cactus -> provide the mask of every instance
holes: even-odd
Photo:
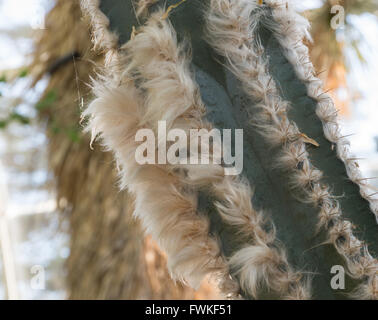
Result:
[[[323,92],[312,66],[303,39],[308,37],[308,22],[295,12],[288,1],[272,0],[262,2],[249,0],[127,1],[82,1],[83,11],[91,17],[94,44],[107,52],[107,65],[101,78],[94,86],[96,97],[83,114],[89,118],[88,128],[100,136],[104,145],[113,151],[120,167],[121,185],[137,196],[136,215],[168,254],[168,264],[173,276],[196,286],[206,273],[216,274],[223,292],[233,297],[260,299],[268,298],[301,299],[344,299],[348,298],[377,299],[378,277],[377,261],[374,257],[377,252],[377,201],[371,188],[360,174],[357,161],[350,155],[346,138],[340,135],[337,122],[337,113],[329,96]],[[221,165],[213,167],[157,166],[137,167],[131,159],[135,150],[132,138],[139,123],[146,123],[155,129],[157,120],[170,119],[172,127],[244,129],[244,170],[241,177],[223,176]],[[331,268],[336,265],[342,265],[347,272],[344,291],[331,288]]]

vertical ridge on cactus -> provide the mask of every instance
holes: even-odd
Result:
[[[329,230],[329,242],[334,244],[337,250],[345,259],[351,275],[358,279],[368,277],[367,283],[372,283],[372,276],[374,279],[377,269],[376,260],[369,254],[367,246],[353,235],[351,222],[343,220],[340,205],[335,196],[330,193],[330,188],[321,181],[322,173],[311,164],[306,148],[307,136],[300,132],[296,123],[288,119],[287,111],[289,103],[283,100],[267,67],[268,63],[264,57],[264,49],[258,34],[258,28],[265,24],[269,28],[272,22],[265,22],[264,16],[269,16],[269,11],[262,9],[251,1],[241,0],[232,1],[226,0],[212,0],[208,17],[208,30],[209,40],[219,53],[228,59],[230,68],[243,84],[246,94],[251,95],[251,99],[259,102],[259,113],[253,115],[254,124],[261,129],[265,139],[273,145],[282,145],[282,156],[277,159],[278,165],[290,171],[290,183],[294,191],[302,201],[311,203],[316,207],[320,207],[319,225],[324,226]],[[346,238],[342,244],[337,240],[342,237]],[[299,170],[298,166],[299,163],[303,164]],[[289,26],[297,26],[292,22]],[[329,227],[330,220],[334,224]],[[274,29],[279,29],[278,25]]]
[[[279,4],[283,1],[271,0],[266,2],[272,7],[272,11],[274,18],[284,27],[274,30],[276,37],[284,49],[284,53],[286,57],[292,64],[299,78],[306,83],[307,91],[309,96],[318,102],[316,110],[316,114],[322,122],[325,137],[332,143],[336,145],[337,151],[337,155],[344,163],[346,168],[346,172],[350,180],[359,186],[361,196],[369,202],[371,210],[375,217],[378,224],[378,199],[370,198],[372,187],[363,179],[356,159],[350,154],[348,136],[342,136],[337,119],[337,111],[331,97],[322,88],[322,81],[316,77],[316,73],[312,64],[309,58],[308,49],[302,41],[305,36],[309,39],[308,30],[309,26],[299,14],[290,6],[284,9]],[[303,27],[297,27],[298,32],[292,32],[293,25],[298,26],[300,23]],[[295,24],[289,23],[291,21],[300,21]]]
[[[221,255],[221,280],[231,279],[234,297],[240,285],[244,298],[273,298],[305,299],[312,296],[316,299],[339,299],[353,293],[355,298],[377,299],[377,261],[367,249],[366,242],[373,254],[377,246],[376,226],[371,215],[366,214],[373,205],[366,200],[366,194],[359,195],[358,187],[347,182],[344,177],[357,174],[338,160],[330,142],[324,139],[322,127],[326,136],[335,128],[332,124],[335,120],[329,112],[320,120],[314,118],[316,102],[325,102],[324,97],[313,96],[319,91],[318,81],[311,78],[312,70],[302,67],[308,65],[307,50],[302,43],[303,37],[308,37],[308,22],[293,11],[286,1],[265,1],[262,5],[256,1],[236,0],[211,0],[204,2],[194,0],[185,2],[171,11],[169,17],[181,43],[183,38],[191,41],[193,59],[191,66],[195,73],[201,97],[206,109],[207,120],[196,124],[221,128],[243,128],[245,133],[244,177],[249,180],[224,178],[216,166],[207,171],[202,168],[184,168],[189,175],[184,179],[179,175],[173,175],[188,193],[181,193],[180,197],[192,201],[192,211],[208,212],[198,241],[206,241],[209,232],[220,240],[211,247]],[[104,48],[110,48],[108,79],[112,91],[106,93],[109,102],[118,94],[118,87],[133,82],[130,69],[144,67],[142,62],[136,63],[127,55],[134,50],[133,56],[143,60],[141,53],[149,44],[153,51],[158,43],[141,43],[130,50],[132,43],[159,9],[163,1],[139,1],[143,14],[134,13],[131,1],[96,1],[84,0],[85,6],[94,20],[95,43]],[[347,266],[349,273],[346,280],[347,290],[339,293],[330,287],[330,268],[337,264]],[[173,109],[166,113],[167,105],[155,100],[155,105],[147,115],[150,122],[169,114],[180,115]],[[149,187],[140,198],[147,201],[157,195],[151,191],[159,185],[149,181],[148,177],[134,170],[132,175],[125,178],[132,181],[138,175],[148,181]],[[184,269],[178,269],[177,278],[194,275],[198,260],[187,258]],[[136,88],[139,104],[145,108],[148,97],[145,89]],[[309,270],[314,272],[311,293],[303,273],[293,270]],[[278,232],[268,232],[264,223],[268,211]],[[155,226],[147,229],[158,238],[168,234],[156,232],[164,223],[157,218]],[[149,208],[149,219],[154,219],[164,212],[156,205]],[[182,56],[171,56],[172,70],[179,70]],[[346,154],[343,143],[337,146],[338,155],[343,161]],[[176,94],[173,88],[165,88],[173,92],[168,104],[174,107]],[[359,240],[352,234],[353,225],[357,225],[364,233],[358,232]],[[122,49],[113,47],[116,32],[119,45],[126,44]],[[98,117],[95,128],[100,131],[105,128]],[[151,63],[144,71],[146,78],[150,76]],[[204,27],[206,21],[214,24],[209,30]],[[218,10],[221,14],[210,17],[212,10]],[[352,181],[362,183],[361,177],[354,176]],[[231,61],[231,70],[236,77],[224,66]],[[238,201],[229,197],[233,193],[238,194]],[[111,149],[121,149],[122,145],[114,144]],[[175,1],[167,1],[166,7],[170,7]],[[192,178],[202,176],[200,183]],[[249,184],[254,186],[254,195],[249,188]],[[275,243],[277,238],[282,241],[282,245]],[[183,72],[190,74],[188,66]],[[245,93],[239,89],[244,84]],[[176,105],[186,105],[177,100]],[[103,112],[99,106],[95,112]],[[117,79],[117,74],[122,74],[121,79]],[[103,46],[101,37],[106,38]]]
[[[202,279],[209,273],[221,274],[222,287],[230,289],[234,286],[231,279],[227,274],[227,267],[223,260],[216,241],[210,238],[207,220],[197,212],[197,201],[195,192],[190,188],[183,185],[179,177],[170,173],[170,168],[166,165],[154,165],[148,166],[138,165],[134,157],[137,144],[134,140],[136,132],[139,128],[153,128],[161,115],[172,126],[180,122],[180,117],[188,117],[192,113],[201,112],[202,105],[197,96],[195,86],[186,70],[187,64],[185,57],[181,55],[176,43],[175,36],[168,23],[160,19],[161,14],[150,18],[146,26],[138,30],[138,34],[124,47],[119,55],[120,61],[126,60],[125,67],[119,75],[118,85],[108,85],[106,70],[102,80],[95,83],[94,88],[97,98],[90,104],[84,113],[84,117],[89,116],[88,129],[95,138],[98,134],[105,147],[114,152],[120,172],[121,188],[127,188],[135,197],[135,215],[140,218],[147,232],[152,235],[166,252],[168,257],[168,266],[174,278],[190,284],[194,288],[198,287]],[[161,86],[167,82],[172,84],[172,91],[163,96],[159,96],[156,86],[149,90],[150,83],[157,81]],[[188,128],[199,126],[198,120],[192,116],[192,121],[187,121]],[[133,76],[133,71],[138,71],[143,84],[139,82],[140,87],[136,86],[137,80]],[[186,78],[187,88],[180,82],[182,77]],[[146,91],[145,99],[139,92],[143,87]],[[165,110],[156,108],[162,108],[161,102],[164,102]],[[230,293],[236,295],[238,291]]]

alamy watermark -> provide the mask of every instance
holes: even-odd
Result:
[[[30,287],[34,290],[45,290],[45,270],[44,266],[39,265],[35,265],[31,267],[30,272],[32,275],[32,276],[30,280]]]
[[[149,164],[166,164],[199,165],[216,164],[224,166],[225,175],[237,175],[241,173],[243,169],[243,129],[234,129],[234,140],[231,128],[222,130],[216,129],[209,130],[205,129],[190,129],[188,133],[181,129],[175,128],[168,131],[166,121],[158,121],[157,139],[153,130],[149,129],[142,129],[138,130],[135,137],[135,141],[142,143],[136,148],[135,157],[136,162],[142,165]]]
[[[345,288],[345,270],[343,266],[339,265],[333,265],[331,269],[331,274],[336,274],[331,278],[331,282],[330,284],[332,289],[335,290],[344,290]]]
[[[330,23],[333,30],[343,29],[345,25],[345,9],[343,6],[339,5],[335,5],[331,7],[331,14],[335,15],[331,18],[331,22]]]

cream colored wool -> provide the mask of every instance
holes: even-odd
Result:
[[[105,56],[104,62],[104,66],[108,69],[112,69],[112,72],[108,72],[108,81],[110,81],[110,75],[112,75],[112,81],[117,81],[113,79],[116,78],[119,72],[118,40],[118,36],[109,30],[109,19],[105,15],[99,8],[100,0],[80,0],[80,4],[83,14],[89,17],[91,24],[92,28],[91,32],[92,36],[92,41],[94,45],[94,49],[99,50],[103,52]]]
[[[134,141],[137,130],[143,128],[154,128],[155,122],[160,116],[173,124],[175,117],[181,116],[179,112],[171,113],[172,104],[165,104],[160,99],[154,100],[153,92],[146,93],[144,101],[129,74],[125,71],[119,79],[119,83],[107,80],[107,74],[95,83],[93,88],[96,98],[83,113],[89,120],[87,130],[91,130],[93,136],[99,136],[106,149],[113,151],[120,171],[121,187],[126,188],[135,196],[135,215],[140,218],[147,232],[152,235],[167,254],[168,266],[174,279],[186,282],[196,289],[205,275],[210,274],[218,275],[221,288],[234,296],[238,296],[238,287],[229,275],[228,268],[221,255],[217,242],[209,236],[208,220],[197,213],[197,196],[195,191],[182,184],[178,176],[170,173],[170,169],[165,165],[139,165],[135,160],[135,153],[138,143]],[[131,59],[130,65],[141,68],[148,60],[158,64],[162,82],[171,80],[169,67],[170,54],[175,54],[179,62],[174,64],[182,74],[181,66],[185,71],[187,67],[184,57],[177,56],[178,51],[173,33],[169,24],[160,20],[158,14],[150,19],[148,25],[140,29],[134,39],[129,42],[119,56],[126,60]],[[175,90],[177,101],[188,98],[194,103],[193,94]],[[158,114],[157,119],[151,110],[158,110],[156,103],[161,107],[166,105],[166,111]],[[131,48],[141,48],[134,57]],[[171,83],[172,87],[177,89],[176,79]],[[162,52],[162,48],[167,49],[167,56]],[[146,60],[137,60],[143,56]],[[156,42],[152,39],[156,35]],[[110,75],[112,81],[114,75]]]
[[[175,278],[187,282],[195,288],[199,286],[201,280],[207,273],[218,270],[220,264],[219,249],[216,243],[208,237],[208,224],[206,219],[202,219],[197,212],[197,200],[194,192],[182,188],[177,177],[167,174],[163,167],[158,165],[144,166],[138,165],[134,158],[136,149],[138,145],[135,141],[135,134],[138,129],[143,128],[140,124],[143,120],[143,111],[140,107],[142,105],[132,81],[117,88],[107,88],[105,84],[95,83],[96,98],[84,112],[84,116],[90,116],[88,130],[92,130],[93,135],[99,134],[105,147],[114,152],[118,166],[121,172],[122,187],[126,188],[135,195],[135,213],[142,221],[147,233],[151,234],[168,254],[168,266]]]
[[[134,39],[126,44],[122,49],[125,53],[125,74],[135,74],[134,81],[138,83],[145,96],[145,105],[148,106],[144,113],[145,122],[155,124],[160,120],[167,120],[167,129],[176,128],[187,130],[191,128],[205,128],[210,130],[211,126],[202,120],[205,111],[197,86],[194,82],[188,67],[189,60],[185,58],[183,49],[177,48],[175,33],[169,24],[158,20],[159,14],[151,17],[142,31],[138,31]],[[276,259],[277,263],[271,266],[268,272],[264,273],[259,277],[269,276],[271,280],[268,284],[283,284],[273,288],[278,292],[298,296],[297,291],[302,289],[293,284],[290,288],[291,294],[287,293],[293,277],[289,265],[290,274],[278,270],[279,265],[287,264],[286,260],[280,259],[283,254],[267,247],[275,236],[265,233],[259,224],[263,221],[252,208],[251,203],[252,194],[249,186],[234,178],[224,176],[224,170],[221,166],[213,165],[201,166],[179,165],[175,169],[187,169],[187,176],[181,179],[193,185],[212,185],[214,191],[219,199],[225,199],[224,204],[218,203],[217,208],[226,220],[244,229],[247,225],[248,230],[244,234],[249,237],[253,235],[264,244],[267,252]],[[251,292],[253,297],[257,297],[257,288],[260,283],[255,283],[255,287],[243,288],[247,293]],[[269,269],[263,263],[262,268]],[[268,263],[272,262],[267,259]]]
[[[181,129],[198,128],[212,129],[210,125],[202,121],[204,113],[204,107],[199,95],[198,87],[194,82],[187,67],[187,60],[180,60],[180,50],[167,39],[174,38],[173,31],[165,28],[163,23],[160,34],[156,32],[156,25],[151,24],[144,27],[147,32],[137,34],[138,41],[129,42],[124,48],[134,59],[128,59],[126,74],[139,74],[137,79],[143,91],[147,95],[146,103],[153,105],[156,109],[150,108],[151,112],[146,111],[145,116],[151,124],[161,119],[168,121],[167,128],[178,127],[168,120],[174,119]],[[243,234],[248,237],[253,236],[266,246],[273,241],[274,235],[266,234],[261,227],[263,220],[253,209],[251,203],[252,193],[248,185],[242,183],[239,179],[231,177],[225,177],[223,167],[214,165],[210,166],[202,166],[203,170],[198,166],[178,166],[187,170],[187,179],[193,185],[211,185],[214,193],[224,201],[217,204],[218,210],[226,221],[241,228],[248,228]],[[278,265],[287,264],[286,260],[280,258],[284,254],[269,248],[265,250],[279,262],[270,268],[276,272],[270,272],[271,281],[266,283],[279,283],[283,285],[278,288],[274,287],[275,291],[282,293],[287,292],[292,279],[292,274],[286,274],[278,271]],[[151,56],[162,57],[167,61],[167,68],[170,74],[165,74],[161,64],[156,60],[147,57]],[[248,292],[252,292],[255,298],[257,290],[253,288],[243,288]],[[163,111],[162,105],[168,109],[169,113]],[[151,53],[151,50],[158,51],[160,55]],[[298,286],[293,286],[293,290],[298,290]],[[164,36],[164,31],[169,34]],[[160,20],[157,24],[161,24]]]
[[[277,162],[277,166],[290,170],[292,177],[290,183],[294,190],[306,188],[305,196],[298,194],[298,198],[302,201],[321,206],[319,226],[328,227],[328,221],[335,221],[335,225],[329,228],[329,241],[333,243],[340,254],[345,258],[352,276],[360,279],[364,276],[369,277],[366,285],[368,292],[375,292],[369,287],[377,275],[377,261],[368,254],[367,246],[354,237],[351,224],[341,219],[341,213],[339,203],[329,192],[329,188],[320,182],[322,173],[311,165],[306,149],[307,137],[302,135],[295,124],[288,120],[286,112],[289,103],[281,99],[274,81],[269,73],[266,59],[263,55],[264,49],[255,36],[255,28],[259,22],[259,18],[264,12],[264,8],[255,1],[245,0],[212,0],[207,18],[209,41],[219,53],[227,58],[231,70],[240,80],[247,94],[259,102],[258,106],[261,111],[258,115],[254,114],[255,124],[273,145],[282,145],[282,154]],[[298,15],[282,27],[283,31],[290,26],[289,34],[296,34],[298,29],[303,31],[295,41],[285,45],[288,52],[299,40],[308,35],[306,27],[309,23]],[[276,5],[277,1],[269,1],[270,5],[277,10],[286,10],[286,0]],[[342,242],[337,240],[346,239]],[[297,165],[301,163],[301,168]]]
[[[133,79],[141,81],[141,88],[148,98],[146,103],[153,105],[156,109],[150,108],[151,112],[146,111],[145,117],[152,123],[157,123],[159,119],[168,120],[167,129],[178,127],[169,122],[170,119],[175,119],[181,129],[198,128],[204,128],[211,129],[210,124],[203,122],[204,107],[199,95],[199,89],[192,79],[186,65],[180,65],[188,62],[180,59],[180,52],[175,45],[165,39],[175,38],[175,35],[164,35],[164,30],[168,33],[174,32],[163,27],[161,32],[156,34],[156,25],[147,25],[144,34],[138,34],[139,41],[130,42],[124,47],[133,58],[128,61],[126,73],[139,74],[139,79]],[[253,236],[277,262],[269,268],[263,264],[262,267],[271,271],[260,275],[261,278],[270,278],[266,282],[271,288],[283,295],[299,295],[295,292],[304,291],[298,284],[290,287],[291,293],[287,293],[293,278],[293,273],[282,253],[270,248],[266,245],[272,243],[275,235],[266,233],[261,226],[263,222],[262,216],[257,214],[251,204],[252,193],[248,185],[233,177],[225,177],[223,167],[214,165],[202,166],[203,170],[198,166],[178,166],[187,169],[187,179],[193,185],[210,185],[218,198],[224,201],[217,203],[217,209],[228,223],[238,226],[244,236],[249,237]],[[168,61],[167,69],[171,72],[164,75],[164,69],[158,61],[146,58],[153,55],[150,50],[156,50]],[[242,288],[256,298],[259,283],[255,283],[255,287]],[[288,272],[282,272],[278,269],[280,265],[287,265]],[[251,273],[260,271],[251,265]],[[170,110],[163,115],[162,106]],[[272,260],[266,259],[266,263],[270,264]],[[238,261],[232,258],[233,264]],[[297,273],[296,282],[300,278]],[[180,79],[181,82],[171,79]],[[173,69],[176,75],[172,74]],[[247,229],[243,233],[243,228]],[[180,117],[176,116],[182,113]],[[271,284],[280,284],[275,286]]]
[[[157,120],[167,120],[168,128],[177,127],[186,129],[210,126],[202,122],[204,107],[200,99],[198,88],[193,81],[188,68],[188,61],[177,46],[175,33],[168,22],[159,20],[161,13],[151,17],[146,25],[137,31],[134,38],[122,48],[121,59],[125,69],[120,80],[121,85],[108,88],[104,82],[96,83],[94,88],[97,98],[88,108],[84,114],[91,117],[89,127],[95,135],[99,133],[106,147],[115,152],[118,165],[121,171],[121,184],[136,195],[136,213],[143,221],[147,231],[153,235],[167,252],[169,264],[177,278],[197,283],[205,273],[215,271],[221,274],[221,284],[225,291],[238,295],[235,283],[227,274],[227,267],[223,264],[216,244],[207,237],[208,222],[195,215],[196,197],[190,188],[183,188],[182,181],[188,182],[192,185],[216,183],[225,179],[223,167],[213,166],[211,171],[208,166],[183,167],[188,170],[188,177],[184,179],[168,173],[178,168],[163,166],[138,166],[133,158],[136,146],[132,139],[138,128],[149,127],[156,130]],[[256,233],[254,225],[260,218],[251,207],[248,211],[241,210],[244,215],[236,224],[231,218],[232,224],[250,225],[249,229],[265,248],[268,255],[275,258],[278,264],[271,264],[270,259],[260,260],[258,269],[254,264],[243,268],[249,272],[243,274],[244,278],[255,273],[261,278],[268,277],[273,274],[272,281],[279,277],[282,284],[276,291],[285,292],[288,298],[302,298],[304,290],[298,284],[298,276],[294,280],[291,272],[278,270],[285,262],[280,259],[283,253],[269,248],[264,241],[270,241],[269,237],[263,234],[261,227]],[[233,189],[234,185],[221,183],[213,188],[218,191],[222,188],[230,194],[238,194],[240,190],[244,192],[244,202],[250,208],[251,191],[247,185],[239,184]],[[238,212],[238,201],[217,205],[224,216]],[[260,280],[243,288],[256,296]],[[238,258],[238,252],[231,260],[234,267],[244,262]],[[133,85],[138,82],[138,89]],[[199,221],[194,224],[188,222],[193,221]],[[191,240],[189,244],[187,237]]]
[[[285,293],[290,292],[283,298],[290,300],[302,300],[309,299],[309,283],[302,285],[302,275],[286,269],[288,265],[285,255],[279,255],[266,245],[263,244],[259,245],[246,247],[240,250],[233,255],[229,261],[231,268],[235,270],[240,279],[241,287],[255,297],[258,296],[258,291],[262,285],[277,292]],[[277,269],[277,266],[281,266],[282,270]],[[290,277],[282,276],[285,274]]]

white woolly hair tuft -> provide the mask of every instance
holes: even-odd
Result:
[[[105,61],[104,63],[106,67],[111,67],[115,68],[117,64],[118,50],[118,36],[109,30],[109,20],[105,15],[99,8],[100,0],[81,0],[80,3],[82,11],[84,15],[88,16],[91,22],[92,32],[91,30],[92,37],[92,41],[94,45],[94,49],[103,51],[105,54]]]
[[[247,241],[252,238],[253,244],[245,247],[235,252],[231,257],[229,262],[231,270],[234,270],[239,279],[242,289],[248,294],[255,299],[259,297],[261,287],[273,291],[282,298],[287,299],[310,299],[311,295],[310,278],[304,279],[303,274],[298,271],[294,271],[287,260],[285,250],[277,243],[274,224],[261,212],[256,212],[251,203],[252,192],[247,182],[231,176],[227,176],[220,182],[214,182],[212,185],[212,190],[217,199],[215,205],[223,220],[230,225],[234,226],[239,231],[239,235]],[[268,222],[271,226],[271,231],[266,231],[264,227]]]
[[[165,85],[169,84],[179,107],[170,98],[170,92],[157,92],[151,86],[145,96],[141,96],[130,74],[125,71],[119,75],[118,86],[113,80],[114,75],[109,75],[110,81],[106,74],[93,84],[96,97],[82,114],[89,119],[86,131],[91,131],[93,137],[99,137],[104,147],[113,152],[120,172],[121,188],[127,188],[135,197],[135,215],[140,218],[147,233],[151,234],[167,254],[168,266],[173,278],[185,282],[196,289],[206,274],[217,274],[223,288],[230,291],[236,297],[238,293],[238,286],[229,275],[227,266],[220,252],[217,242],[209,236],[209,222],[197,210],[197,198],[196,191],[182,184],[179,178],[171,173],[166,165],[139,165],[135,159],[135,152],[138,145],[135,139],[137,130],[143,128],[153,128],[153,124],[161,117],[174,125],[175,119],[194,107],[194,94],[189,91],[196,86],[182,86],[180,79],[185,79],[190,85],[191,79],[187,72],[187,63],[183,56],[179,56],[174,32],[169,22],[159,19],[163,13],[159,12],[150,18],[146,26],[139,29],[137,34],[123,49],[120,55],[122,62],[129,61],[128,67],[137,68],[145,80],[144,84],[146,88],[154,82],[156,74]],[[133,56],[134,48],[139,48]]]
[[[161,165],[139,166],[135,161],[134,156],[137,145],[134,140],[137,129],[148,128],[155,130],[158,120],[167,120],[167,128],[180,128],[186,130],[193,128],[206,128],[211,129],[211,125],[202,120],[205,109],[200,97],[199,90],[189,69],[189,59],[184,53],[183,47],[177,44],[176,35],[168,20],[161,19],[163,12],[157,12],[149,18],[146,24],[135,32],[131,40],[121,48],[118,59],[119,65],[123,67],[117,82],[108,80],[106,75],[93,84],[96,98],[83,114],[90,118],[87,130],[91,130],[93,137],[99,136],[105,148],[114,152],[121,178],[121,188],[128,188],[136,197],[135,214],[142,220],[147,232],[151,233],[168,255],[168,266],[175,278],[187,282],[196,287],[206,273],[218,273],[221,287],[234,297],[238,296],[238,285],[229,275],[228,268],[216,242],[208,234],[208,221],[197,212],[196,188],[206,185],[211,187],[218,200],[216,207],[225,221],[240,228],[240,232],[245,237],[252,237],[256,244],[265,247],[266,259],[262,259],[258,269],[255,264],[245,265],[238,258],[238,252],[231,260],[250,272],[258,274],[260,278],[269,277],[264,283],[286,298],[300,299],[310,297],[308,284],[304,285],[299,281],[302,275],[292,271],[286,260],[283,250],[274,249],[268,246],[274,241],[274,232],[266,233],[261,226],[265,219],[253,209],[251,202],[252,192],[248,184],[235,177],[224,176],[224,168],[218,165],[206,166],[183,166]],[[257,297],[259,282],[255,287],[245,287],[251,296]],[[184,177],[173,173],[175,169],[185,169],[188,174]],[[271,257],[276,263],[271,265]]]
[[[283,251],[278,255],[267,246],[263,244],[249,246],[237,251],[231,258],[229,263],[232,270],[234,270],[239,279],[241,287],[244,291],[249,293],[256,297],[260,288],[268,288],[272,289],[276,292],[281,292],[285,299],[292,299],[301,300],[308,299],[308,288],[301,283],[302,279],[302,275],[291,270],[287,270],[288,263]],[[290,295],[284,295],[290,291]],[[289,279],[284,276],[289,276]]]

